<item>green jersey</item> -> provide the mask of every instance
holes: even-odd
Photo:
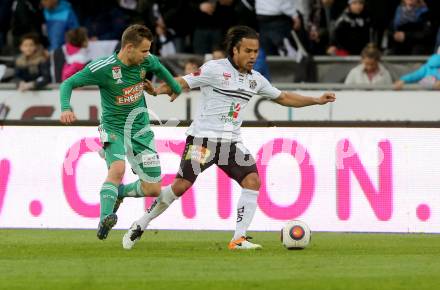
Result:
[[[70,103],[71,94],[73,89],[78,87],[92,85],[97,85],[100,91],[102,112],[101,119],[101,123],[105,130],[123,132],[127,118],[134,109],[147,107],[143,93],[143,83],[147,72],[152,72],[159,78],[165,81],[172,89],[177,94],[181,93],[181,87],[173,78],[167,69],[161,64],[156,56],[150,54],[140,65],[127,66],[120,61],[116,53],[108,57],[98,59],[90,63],[82,70],[63,82],[60,89],[61,111],[71,110]],[[144,111],[136,115],[132,127],[133,133],[149,125],[149,115]]]

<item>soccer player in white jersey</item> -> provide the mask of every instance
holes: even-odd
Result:
[[[325,93],[319,97],[313,97],[303,96],[296,93],[281,91],[274,87],[259,73],[252,69],[257,57],[259,47],[258,34],[251,28],[244,26],[237,26],[230,29],[227,34],[226,39],[228,58],[209,61],[202,66],[199,71],[176,79],[184,89],[201,88],[201,101],[198,113],[188,130],[186,144],[181,160],[179,171],[172,185],[163,189],[160,195],[142,217],[134,222],[123,238],[123,247],[130,250],[140,238],[148,224],[167,209],[173,201],[184,194],[194,183],[198,175],[213,164],[217,165],[231,178],[238,182],[243,187],[237,207],[237,215],[236,230],[227,247],[232,250],[258,249],[262,246],[251,242],[246,233],[255,213],[260,186],[260,180],[255,161],[252,156],[242,143],[240,135],[240,128],[242,121],[240,114],[254,94],[272,99],[275,102],[288,107],[301,107],[318,104],[322,105],[336,100],[334,93]],[[156,89],[157,94],[169,93],[171,88],[165,84]]]

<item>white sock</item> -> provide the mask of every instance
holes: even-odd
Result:
[[[255,213],[257,205],[257,200],[259,192],[254,190],[243,188],[242,193],[238,202],[237,207],[237,219],[236,228],[233,239],[234,240],[241,238],[242,236],[246,236],[246,232],[251,223]]]
[[[150,207],[139,220],[136,221],[141,227],[144,230],[152,220],[164,212],[169,206],[172,202],[178,198],[172,191],[171,185],[167,186],[168,187],[163,188],[159,196],[158,196]]]

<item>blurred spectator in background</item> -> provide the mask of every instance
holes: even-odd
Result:
[[[33,34],[23,35],[20,45],[20,49],[21,53],[16,60],[15,67],[15,74],[18,85],[18,90],[24,91],[44,88],[50,81],[50,66],[47,52],[43,48],[40,43],[38,36]]]
[[[226,58],[226,52],[222,47],[218,46],[217,46],[213,48],[212,53],[212,59],[215,60]]]
[[[0,121],[1,121],[5,120],[10,110],[10,109],[6,104],[2,103],[0,103]]]
[[[335,22],[339,15],[338,13],[341,11],[335,11],[335,0],[315,0],[312,4],[312,8],[310,16],[308,30],[310,41],[310,52],[314,55],[325,55],[329,46],[330,40],[330,35],[333,30]]]
[[[44,15],[48,39],[49,39],[49,50],[52,51],[60,47],[64,44],[65,40],[65,34],[68,30],[73,29],[78,27],[79,25],[76,15],[72,8],[70,3],[65,0],[41,0],[41,4],[44,9]]]
[[[406,55],[409,54],[431,54],[434,46],[434,36],[430,19],[429,10],[423,1],[419,0],[402,0],[401,4],[397,7],[393,21],[389,33],[389,45],[392,54]]]
[[[255,10],[255,0],[235,0],[234,3],[235,24],[238,25],[243,25],[251,27],[257,30],[258,30],[258,25]]]
[[[277,0],[265,1],[267,0],[255,0],[255,7],[260,33],[260,44],[267,55],[289,55],[287,51],[290,49],[289,45],[293,46],[293,49],[298,50],[297,44],[292,39],[291,31],[294,30],[302,42],[304,39],[303,34],[305,34],[304,23],[301,13],[297,9],[295,1]]]
[[[361,55],[361,63],[350,71],[345,80],[345,84],[354,85],[392,85],[392,79],[390,74],[386,68],[380,63],[381,59],[381,52],[374,43],[370,43],[362,50]]]
[[[117,5],[122,11],[127,21],[127,25],[129,25],[135,23],[140,24],[140,23],[142,19],[139,18],[139,0],[117,0]]]
[[[436,40],[435,51],[439,51],[437,50],[440,49],[440,26],[437,32]]]
[[[184,70],[183,75],[194,74],[196,74],[199,70],[202,65],[202,62],[198,60],[200,59],[195,58],[191,58],[187,60],[184,65]],[[184,92],[189,92],[192,90],[188,89],[183,89]]]
[[[72,5],[77,15],[82,26],[87,29],[89,38],[91,40],[119,40],[122,35],[123,30],[130,24],[130,16],[136,15],[136,11],[122,8],[117,0],[71,0]],[[147,23],[149,27],[152,27],[151,23]]]
[[[167,56],[176,54],[177,50],[176,51],[176,46],[174,41],[175,37],[175,32],[167,28],[160,18],[156,24],[155,29],[156,34],[155,37],[155,41],[156,49],[159,55],[165,57]]]
[[[425,0],[425,2],[429,10],[429,12],[432,28],[434,40],[435,44],[434,53],[436,53],[437,49],[440,45],[440,17],[437,16],[440,15],[440,1],[438,0]]]
[[[259,48],[259,49],[257,58],[253,68],[255,70],[262,74],[267,80],[271,81],[269,67],[266,60],[266,55],[262,47]]]
[[[202,55],[210,53],[215,46],[220,45],[223,39],[223,35],[227,28],[233,25],[235,20],[233,7],[232,5],[234,0],[212,0],[208,1],[204,0],[190,0],[188,5],[191,5],[192,11],[191,15],[188,17],[193,17],[194,21],[193,39],[193,53]]]
[[[359,55],[364,47],[370,42],[370,35],[371,31],[370,21],[366,14],[364,7],[364,0],[349,0],[347,8],[336,21],[334,31],[333,38],[331,41],[331,45],[327,51],[328,54],[341,56],[350,55]]]
[[[220,45],[218,45],[213,48],[211,53],[207,54],[204,55],[204,62],[211,61],[209,60],[214,60],[226,58],[226,53],[222,46]]]
[[[191,74],[197,72],[202,64],[197,58],[191,58],[187,60],[184,65],[184,71],[183,75]]]
[[[13,0],[4,0],[0,1],[0,52],[1,54],[6,43],[6,37],[8,32],[10,28],[10,24],[12,7]]]
[[[297,11],[302,15],[303,19],[302,18],[303,24],[303,26],[308,27],[312,8],[312,4],[313,0],[294,0]]]
[[[426,88],[440,90],[440,48],[436,54],[432,55],[422,67],[415,71],[407,74],[403,76],[399,80],[394,83],[394,88],[398,90],[402,89],[404,86],[404,84],[413,83],[418,83]]]
[[[365,3],[365,9],[371,20],[372,33],[371,38],[371,42],[375,43],[379,49],[385,48],[387,43],[387,36],[385,32],[390,26],[391,21],[393,18],[397,7],[400,3],[401,0],[367,0]]]
[[[12,11],[11,20],[11,29],[13,40],[13,45],[16,49],[20,44],[21,38],[26,34],[32,33],[38,35],[41,41],[43,35],[42,30],[42,26],[44,22],[44,17],[42,12],[39,8],[40,2],[39,0],[15,0],[13,3],[11,13]],[[44,40],[42,44],[47,44]]]
[[[66,34],[66,44],[62,47],[64,55],[65,61],[62,71],[62,79],[63,81],[82,69],[90,60],[87,54],[88,39],[87,32],[85,28],[80,27],[72,30],[69,30]]]
[[[153,21],[156,28],[155,30],[160,32],[160,35],[166,35],[169,40],[173,43],[174,49],[178,54],[187,50],[186,38],[190,33],[192,29],[194,19],[191,18],[190,9],[185,0],[154,0],[153,9]]]

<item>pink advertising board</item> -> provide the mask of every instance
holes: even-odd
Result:
[[[440,233],[440,135],[438,129],[416,128],[277,128],[242,128],[243,143],[256,158],[262,184],[258,201],[258,209],[250,229],[262,231],[279,230],[287,219],[302,219],[315,231],[374,232],[419,232]],[[92,127],[22,127],[8,126],[0,129],[0,228],[96,228],[99,214],[99,190],[106,174],[106,165],[97,152],[100,148],[97,129]],[[152,229],[189,229],[232,230],[235,225],[235,206],[240,194],[240,187],[220,170],[213,166],[199,177],[192,189],[170,207],[168,211],[150,224]],[[153,127],[162,167],[164,185],[171,183],[177,170],[185,142],[185,128]],[[131,198],[125,200],[118,212],[119,220],[116,228],[128,228],[133,220],[139,217],[152,200]],[[137,179],[128,169],[123,182],[131,182]]]

